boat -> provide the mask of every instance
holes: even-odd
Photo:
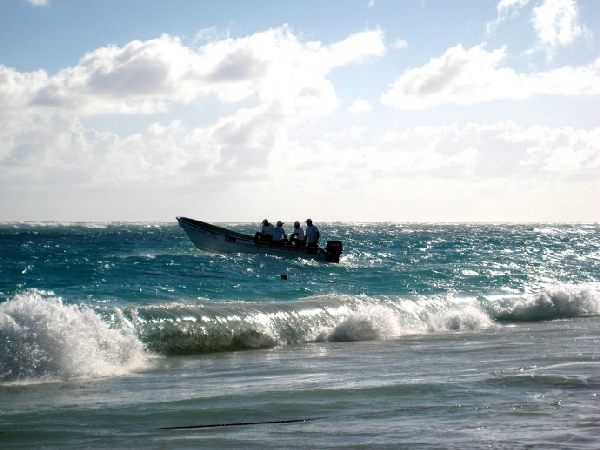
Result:
[[[259,235],[254,236],[241,233],[205,222],[184,217],[176,217],[177,221],[197,248],[208,252],[225,254],[232,253],[266,254],[279,256],[298,257],[328,262],[338,263],[343,249],[342,241],[332,240],[327,241],[326,247],[310,247],[293,245],[288,243],[278,243],[265,239],[261,239]]]

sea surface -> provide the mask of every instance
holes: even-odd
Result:
[[[600,448],[600,224],[509,224],[317,223],[324,239],[343,239],[344,251],[340,265],[262,255],[215,255],[196,250],[176,222],[165,223],[0,223],[0,448],[508,448]],[[252,235],[258,224],[222,224]]]

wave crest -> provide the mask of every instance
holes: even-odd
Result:
[[[144,349],[161,354],[188,354],[274,347],[279,345],[329,341],[344,342],[393,339],[405,335],[445,332],[471,332],[496,326],[503,322],[550,320],[600,314],[600,298],[598,284],[553,287],[534,294],[488,297],[371,297],[364,295],[325,295],[285,302],[213,302],[206,300],[193,303],[174,303],[126,308],[110,307],[93,310],[84,306],[66,305],[58,298],[40,291],[30,291],[0,305],[0,365],[0,380],[42,379],[120,375],[144,366],[151,355]]]
[[[493,326],[493,322],[487,314],[473,305],[468,305],[461,308],[452,308],[429,320],[429,327],[430,331],[448,330],[455,331],[472,331]]]
[[[62,300],[42,291],[33,290],[20,295],[0,305],[0,381],[29,380],[49,381],[55,379],[60,379],[122,375],[146,365],[148,356],[143,345],[130,331],[113,329],[92,310],[84,306],[62,304]]]
[[[600,292],[595,284],[570,286],[566,285],[549,288],[541,292],[517,297],[513,296],[498,298],[487,303],[487,308],[494,319],[501,321],[533,321],[562,319],[596,315],[600,315]]]

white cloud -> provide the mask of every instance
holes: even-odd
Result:
[[[29,3],[34,6],[44,6],[48,5],[48,0],[27,0],[28,2]]]
[[[595,96],[600,95],[600,58],[590,65],[574,67],[567,66],[545,72],[527,73],[518,73],[513,69],[500,66],[506,55],[505,47],[488,52],[482,44],[467,50],[459,45],[449,49],[440,58],[433,58],[422,67],[409,69],[402,74],[382,96],[382,102],[399,109],[423,109],[445,104],[455,104],[464,105],[497,100],[522,100],[538,95],[570,96],[579,95]]]
[[[393,48],[398,49],[403,49],[408,48],[409,45],[407,41],[402,39],[398,39],[394,42],[393,47]]]
[[[513,18],[517,16],[521,9],[525,7],[529,2],[529,0],[500,0],[497,5],[497,17],[494,22],[490,22],[486,24],[487,32],[490,33],[494,31],[501,23],[510,18]]]
[[[600,183],[600,128],[584,129],[539,127],[523,127],[511,122],[502,122],[490,125],[468,124],[463,126],[453,125],[442,127],[421,127],[387,132],[382,136],[378,148],[387,154],[386,162],[379,168],[391,175],[400,171],[403,175],[419,173],[438,173],[440,169],[455,168],[455,172],[448,172],[445,176],[462,176],[467,173],[475,177],[490,178],[514,178],[527,177],[531,179],[569,180],[584,179],[593,179]]]
[[[222,38],[229,37],[226,35],[220,35],[218,29],[214,27],[209,27],[198,30],[192,43],[204,42],[208,42]]]
[[[548,51],[550,56],[556,48],[570,45],[584,32],[584,28],[579,22],[579,12],[575,0],[545,0],[542,4],[533,9],[532,23],[541,44]]]
[[[289,130],[311,120],[331,115],[340,103],[328,74],[336,68],[383,54],[383,34],[379,31],[364,31],[327,46],[317,41],[300,41],[287,26],[236,39],[227,38],[211,42],[197,48],[186,47],[178,38],[166,35],[147,41],[133,41],[121,47],[111,46],[97,49],[85,55],[76,66],[66,68],[51,77],[44,71],[25,73],[0,65],[0,122],[0,186],[11,184],[66,184],[77,179],[85,186],[127,186],[136,185],[169,186],[183,182],[190,184],[227,183],[233,178],[242,180],[265,174],[272,151]],[[87,128],[83,124],[86,118],[100,115],[141,114],[169,111],[174,104],[228,103],[230,112],[214,117],[212,122],[202,127],[191,129],[176,121],[168,125],[155,124],[142,133],[120,136]]]
[[[365,99],[354,99],[348,108],[351,113],[356,114],[368,113],[368,112],[372,111],[372,107],[370,103]]]
[[[501,17],[512,14],[516,14],[518,11],[529,3],[529,0],[500,0],[497,6],[498,15]]]
[[[595,200],[600,189],[600,127],[589,129],[538,127],[524,127],[512,122],[402,128],[393,128],[377,137],[366,128],[346,129],[309,141],[303,132],[293,132],[266,108],[242,108],[210,125],[191,128],[177,121],[164,125],[155,123],[142,132],[123,136],[91,130],[65,116],[46,115],[44,121],[34,118],[17,126],[23,133],[12,137],[18,140],[17,151],[4,158],[0,168],[0,200],[6,206],[17,194],[51,192],[50,198],[39,198],[35,212],[48,211],[48,218],[54,218],[67,197],[80,195],[78,213],[94,218],[115,217],[94,215],[93,204],[98,212],[109,197],[121,220],[140,220],[159,216],[167,218],[175,214],[202,214],[205,219],[245,220],[266,214],[265,199],[282,192],[286,199],[300,188],[301,193],[290,202],[267,203],[282,217],[294,217],[298,214],[318,214],[320,220],[581,220],[600,217],[600,207]],[[8,138],[4,127],[0,132],[2,143]],[[168,215],[160,215],[166,208]]]
[[[559,48],[571,45],[580,37],[591,33],[580,21],[580,15],[576,0],[540,0],[537,5],[531,9],[531,21],[537,41],[534,47],[527,51],[528,55],[540,51],[545,51],[548,58],[552,59]],[[497,17],[495,21],[487,23],[487,32],[491,33],[504,21],[515,18],[526,5],[531,4],[530,0],[500,0],[497,6]]]
[[[274,190],[289,186],[302,186],[303,197],[289,211],[314,208],[309,199],[319,198],[327,207],[325,213],[330,220],[595,220],[600,216],[600,204],[596,201],[600,188],[600,128],[584,129],[519,126],[512,121],[485,125],[473,123],[464,125],[428,126],[389,129],[378,138],[363,132],[350,139],[348,133],[321,137],[313,141],[290,142],[285,146],[289,154],[302,154],[302,162],[289,159],[280,162],[276,170],[272,170]]]
[[[320,48],[320,45],[315,46],[321,58],[321,62],[324,68],[328,71],[334,68],[356,62],[360,62],[369,57],[374,56],[382,56],[385,50],[384,43],[384,36],[381,30],[370,31],[357,33],[352,34],[345,39],[341,41],[334,43],[328,47]]]
[[[0,201],[3,219],[103,218],[128,220],[167,219],[176,214],[199,215],[206,220],[242,220],[273,213],[273,207],[281,217],[320,213],[320,220],[419,220],[515,218],[511,213],[515,194],[528,191],[529,204],[522,199],[521,211],[532,211],[535,202],[548,210],[558,204],[576,208],[568,200],[576,198],[579,210],[600,218],[600,207],[592,203],[600,188],[600,129],[521,127],[513,123],[454,125],[435,127],[393,128],[381,136],[373,134],[368,126],[342,128],[327,132],[322,120],[330,117],[340,103],[329,75],[336,68],[384,54],[383,33],[378,30],[354,34],[331,45],[300,40],[287,26],[237,39],[224,38],[193,48],[170,36],[97,49],[84,56],[78,64],[51,75],[43,71],[24,73],[0,65]],[[487,51],[482,45],[467,50],[457,46],[424,66],[407,70],[384,97],[393,106],[405,109],[556,93],[560,95],[599,95],[600,61],[581,67],[565,67],[546,72],[520,74],[503,66],[505,49]],[[119,135],[90,128],[88,118],[104,114],[143,114],[155,111],[170,111],[173,105],[193,102],[202,111],[202,104],[226,106],[212,118],[195,127],[164,116],[140,132]],[[369,102],[358,97],[349,107],[357,113],[371,109]],[[481,206],[492,204],[495,209],[486,217]],[[541,214],[533,218],[569,219]],[[275,198],[274,193],[281,193],[283,201],[264,201]],[[69,209],[71,216],[59,215]]]
[[[277,102],[283,114],[318,115],[328,114],[338,105],[333,87],[327,77],[328,73],[337,67],[362,61],[369,56],[377,56],[383,53],[383,34],[379,31],[368,31],[354,34],[343,40],[326,46],[318,42],[301,42],[286,26],[237,39],[223,39],[206,44],[197,50],[186,46],[177,38],[166,35],[147,41],[133,41],[122,47],[113,46],[96,49],[83,57],[77,66],[67,68],[50,77],[44,72],[22,73],[0,66],[2,81],[0,91],[4,97],[10,99],[12,107],[19,110],[48,109],[67,111],[85,115],[134,113],[141,114],[167,110],[172,103],[188,103],[209,96],[217,97],[221,102],[235,102],[255,97],[262,103]]]
[[[494,124],[485,125],[473,123],[463,125],[429,126],[391,129],[378,136],[369,136],[364,129],[354,135],[348,131],[303,143],[287,143],[292,148],[300,149],[305,158],[301,163],[292,161],[282,163],[273,173],[280,173],[287,181],[304,179],[307,185],[314,184],[333,192],[345,183],[361,190],[383,178],[401,179],[430,178],[469,180],[492,180],[500,186],[504,183],[527,179],[530,183],[547,182],[567,183],[590,182],[600,188],[600,127],[589,129],[538,127],[522,127],[513,122],[499,122]]]

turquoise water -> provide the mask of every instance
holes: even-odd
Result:
[[[0,447],[194,447],[321,448],[347,446],[434,448],[494,447],[587,448],[600,446],[598,434],[600,379],[600,224],[318,224],[325,239],[343,239],[344,253],[340,265],[262,255],[213,255],[196,250],[176,223],[106,224],[0,224]],[[224,224],[240,232],[253,233],[255,224]]]

